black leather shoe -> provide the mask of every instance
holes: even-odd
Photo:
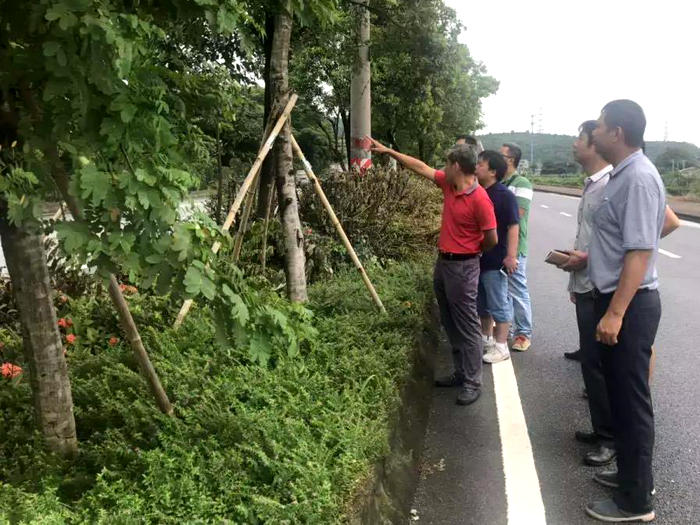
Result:
[[[465,379],[462,375],[456,373],[452,373],[454,374],[435,379],[435,386],[440,387],[456,387],[463,386]]]
[[[608,499],[590,504],[586,507],[587,514],[596,519],[603,522],[613,523],[634,522],[652,522],[655,518],[655,511],[651,510],[633,513],[622,510],[617,505],[612,499]]]
[[[575,434],[575,439],[581,443],[590,444],[598,444],[600,439],[598,435],[594,432],[576,431]]]
[[[593,479],[598,483],[604,486],[615,489],[619,488],[618,473],[617,468],[612,470],[607,470],[598,472],[594,474]]]
[[[587,465],[594,466],[603,466],[607,465],[611,463],[615,460],[616,456],[616,450],[613,448],[609,448],[603,445],[601,445],[598,450],[593,451],[588,453],[584,456],[584,461]]]
[[[580,356],[581,352],[580,349],[573,352],[565,352],[563,356],[567,359],[575,361],[580,361]]]
[[[473,403],[479,398],[481,393],[480,389],[476,389],[469,387],[464,387],[457,397],[456,404],[465,406]]]

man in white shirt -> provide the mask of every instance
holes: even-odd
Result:
[[[595,338],[597,322],[595,316],[593,294],[594,287],[589,277],[587,268],[577,266],[578,258],[589,251],[593,222],[593,214],[602,201],[605,187],[608,183],[612,166],[597,153],[592,142],[592,134],[597,125],[597,120],[588,120],[579,127],[579,135],[573,145],[573,155],[588,176],[585,180],[583,193],[578,210],[578,227],[574,248],[568,262],[560,267],[571,272],[568,290],[572,301],[575,305],[579,336],[581,369],[587,393],[593,433],[577,431],[575,436],[577,440],[586,443],[599,445],[598,450],[587,453],[584,457],[584,463],[594,466],[602,466],[611,463],[616,457],[608,397],[601,365],[600,353]]]

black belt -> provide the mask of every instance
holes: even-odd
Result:
[[[614,295],[615,291],[607,293],[603,293],[595,287],[590,293],[592,298],[606,297],[610,297]],[[635,295],[638,295],[656,291],[656,289],[646,288],[641,288],[636,291]],[[585,294],[579,294],[582,295],[587,295]]]
[[[440,252],[439,257],[444,260],[453,260],[458,261],[467,260],[479,257],[481,253],[465,254],[461,254],[444,252]]]

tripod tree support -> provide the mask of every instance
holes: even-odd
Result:
[[[291,139],[293,150],[304,166],[305,173],[312,183],[317,194],[327,212],[341,239],[360,275],[374,302],[380,311],[385,314],[386,310],[348,238],[321,186],[320,182],[292,134]]]
[[[263,162],[271,149],[277,137],[295,105],[299,95],[292,94],[283,112],[278,119],[277,122],[262,146],[251,168],[238,191],[222,227],[223,232],[227,232],[234,223],[236,215],[251,187],[254,183],[257,177]],[[193,303],[193,299],[187,299],[183,304],[178,314],[174,324],[174,328],[178,328],[182,323],[187,315]],[[218,241],[212,247],[212,251],[215,255],[222,246]]]

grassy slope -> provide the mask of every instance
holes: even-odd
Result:
[[[177,408],[177,419],[168,419],[156,411],[126,345],[88,344],[70,349],[69,360],[82,455],[74,464],[63,463],[42,453],[32,426],[27,378],[12,381],[0,379],[0,399],[4,420],[0,428],[0,523],[202,523],[228,521],[232,523],[335,523],[343,521],[343,511],[388,445],[388,419],[397,406],[399,389],[409,370],[416,332],[423,326],[425,306],[431,294],[426,263],[404,264],[369,269],[389,313],[378,316],[355,272],[344,273],[311,288],[311,298],[319,340],[295,359],[281,359],[268,369],[248,365],[246,355],[217,346],[206,310],[195,310],[181,330],[174,333],[158,299],[132,298],[132,306],[140,326],[150,326],[143,335],[165,386]],[[75,301],[61,315],[97,319],[101,325],[110,323],[111,314],[103,303],[83,299]],[[0,337],[19,361],[19,339],[7,330],[0,330]],[[97,327],[109,333],[112,327]]]

